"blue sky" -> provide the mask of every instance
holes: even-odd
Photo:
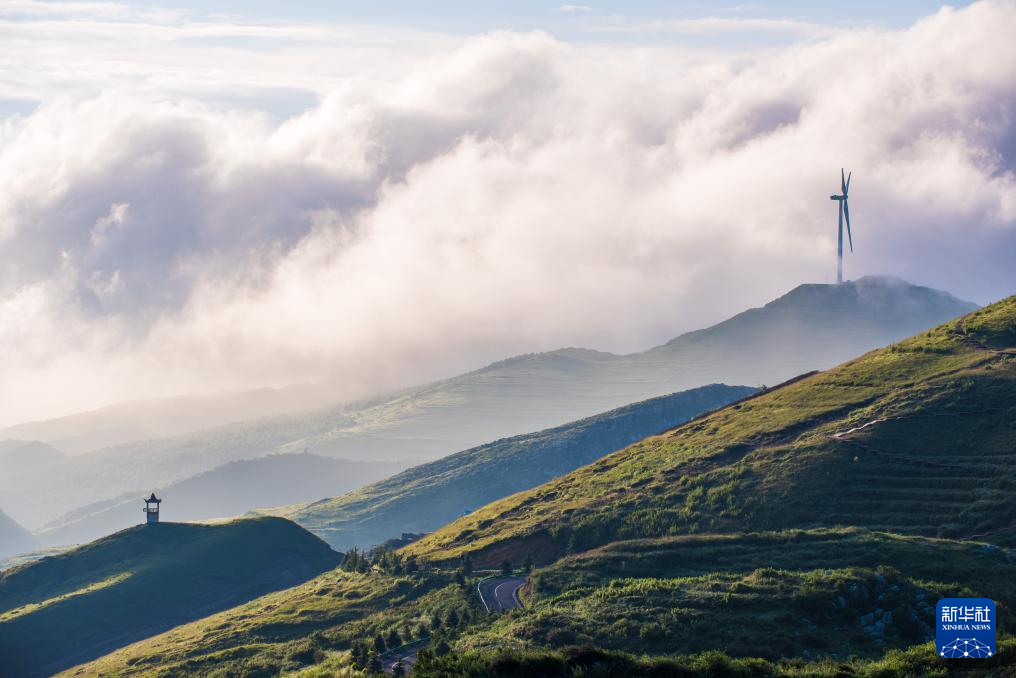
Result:
[[[530,0],[465,2],[445,0],[428,2],[373,0],[369,2],[317,2],[302,0],[282,3],[263,0],[240,2],[201,2],[167,0],[155,4],[203,13],[218,12],[243,15],[248,18],[264,20],[338,21],[364,22],[456,33],[471,33],[499,29],[524,30],[545,30],[561,37],[583,34],[581,27],[591,21],[622,18],[632,22],[690,19],[711,16],[727,16],[745,18],[790,19],[839,24],[866,23],[891,28],[905,27],[918,18],[936,12],[944,3],[933,0],[856,0],[849,2],[805,2],[795,1],[727,3],[692,2],[665,2],[656,0],[556,3]],[[959,8],[970,3],[961,1],[948,3]],[[130,3],[141,7],[147,3]]]

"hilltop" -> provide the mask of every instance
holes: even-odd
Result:
[[[539,432],[499,440],[410,469],[382,481],[338,497],[266,512],[291,518],[339,549],[378,544],[404,533],[427,533],[464,514],[502,497],[541,484],[644,437],[673,427],[703,412],[715,409],[754,392],[753,388],[712,385],[629,405],[609,412]]]
[[[517,356],[453,378],[330,408],[248,421],[176,437],[137,441],[79,455],[41,471],[8,478],[0,475],[0,496],[5,496],[6,508],[30,529],[36,529],[68,510],[146,487],[162,487],[232,461],[279,453],[303,452],[354,459],[434,458],[506,437],[549,428],[635,402],[712,383],[760,385],[778,383],[803,372],[830,367],[853,356],[903,338],[919,330],[973,310],[976,306],[941,292],[888,278],[864,278],[842,285],[803,285],[761,308],[749,310],[708,329],[683,335],[657,348],[624,356],[578,348]]]
[[[293,523],[279,518],[260,518],[213,525],[166,523],[133,527],[62,554],[17,567],[0,574],[0,650],[5,676],[45,675],[101,655],[116,648],[275,590],[298,584],[336,565],[340,557],[324,543]]]
[[[305,502],[346,490],[351,490],[406,469],[407,461],[368,462],[329,458],[304,453],[294,454],[276,454],[249,460],[235,461],[199,475],[157,489],[159,494],[172,500],[165,507],[166,515],[177,521],[192,521],[223,518],[241,515],[259,507]],[[60,545],[86,542],[137,523],[140,518],[140,499],[145,494],[139,491],[114,500],[87,506],[60,517],[35,534],[38,541],[47,545]]]

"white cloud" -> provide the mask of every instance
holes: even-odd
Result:
[[[694,58],[671,49],[567,45],[541,34],[498,33],[474,38],[389,80],[339,79],[316,107],[281,124],[262,114],[114,87],[100,95],[57,97],[0,129],[0,411],[8,422],[130,397],[330,378],[344,395],[448,374],[517,352],[575,344],[622,351],[640,348],[766,300],[803,281],[827,281],[834,272],[835,210],[828,201],[842,164],[855,171],[851,205],[857,254],[847,261],[848,274],[890,273],[985,301],[1013,291],[1016,248],[1016,43],[1016,4],[987,1],[961,11],[945,10],[904,32],[855,31],[745,59]]]

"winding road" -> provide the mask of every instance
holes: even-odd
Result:
[[[395,666],[401,658],[405,674],[408,675],[412,672],[412,668],[416,661],[420,650],[425,649],[431,640],[428,638],[424,638],[387,652],[382,657],[383,666],[385,673],[391,675],[394,671]]]
[[[522,577],[497,577],[480,581],[477,587],[481,601],[488,612],[497,612],[523,607],[518,595],[519,590],[525,583],[526,579]]]

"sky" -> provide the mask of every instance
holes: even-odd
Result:
[[[622,352],[642,349],[766,302],[804,282],[831,282],[835,277],[836,192],[841,166],[854,171],[851,201],[856,251],[846,259],[846,276],[893,275],[984,304],[1016,292],[1016,42],[1016,1],[992,0],[943,7],[933,2],[598,3],[562,5],[531,2],[421,3],[121,3],[0,0],[0,426],[129,399],[324,380],[344,399],[454,374],[514,354],[572,345]]]

